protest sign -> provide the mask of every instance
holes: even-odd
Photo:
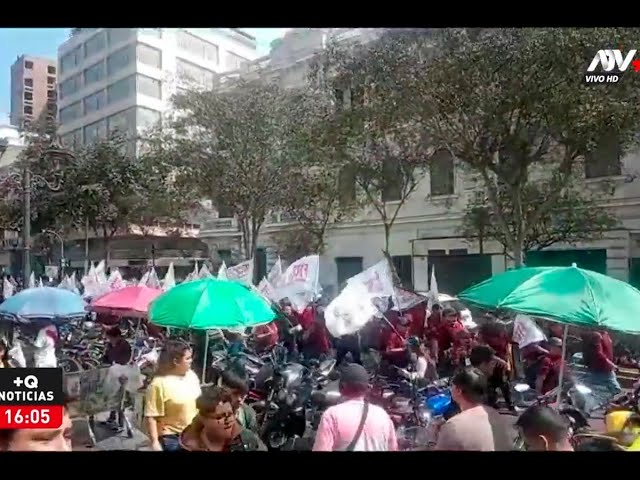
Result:
[[[233,280],[238,281],[247,285],[253,285],[253,275],[254,263],[253,259],[251,259],[240,263],[232,267],[228,267],[226,270],[226,276],[228,280]]]
[[[546,338],[544,334],[536,324],[528,315],[518,314],[515,319],[512,338],[514,342],[518,343],[519,347],[523,348],[530,344],[546,340]]]
[[[299,259],[291,264],[282,275],[278,287],[276,287],[277,294],[276,295],[277,300],[288,298],[296,309],[299,311],[305,308],[316,296],[319,292],[319,255],[310,255]]]
[[[393,279],[388,261],[384,259],[360,273],[347,280],[347,284],[350,285],[357,283],[364,285],[367,292],[371,295],[381,297],[394,296],[394,290]]]

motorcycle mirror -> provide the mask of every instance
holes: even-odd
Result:
[[[531,388],[528,384],[520,383],[521,384],[517,384],[514,386],[514,390],[519,393],[523,393],[531,389]]]
[[[592,393],[592,390],[588,387],[584,385],[580,384],[576,384],[575,387],[577,391],[581,394],[586,395],[588,395]]]

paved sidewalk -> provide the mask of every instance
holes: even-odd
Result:
[[[144,433],[133,427],[133,438],[128,438],[126,432],[117,433],[106,427],[102,426],[99,422],[108,419],[108,412],[104,412],[96,416],[96,424],[94,433],[96,438],[97,444],[92,447],[89,432],[87,419],[82,417],[77,417],[73,419],[73,434],[72,439],[74,451],[120,450],[145,451],[151,451],[148,440]]]

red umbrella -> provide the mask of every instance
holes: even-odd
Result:
[[[146,317],[150,303],[157,297],[163,293],[162,289],[157,289],[139,285],[137,286],[130,286],[114,291],[108,293],[94,300],[90,306],[90,310],[100,313],[106,313],[114,315],[134,317]]]

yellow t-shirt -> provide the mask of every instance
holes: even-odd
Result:
[[[145,417],[154,417],[158,422],[158,435],[180,434],[192,421],[197,414],[196,400],[201,394],[200,382],[197,376],[193,371],[189,371],[185,376],[169,375],[154,378],[148,387],[145,398]]]

